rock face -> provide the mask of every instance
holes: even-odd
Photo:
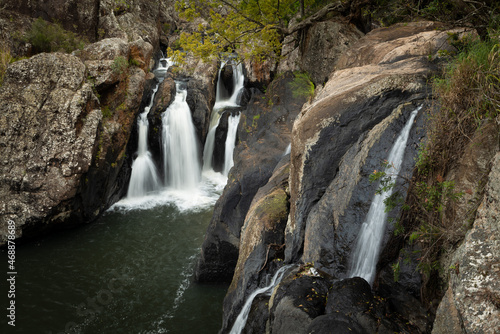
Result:
[[[284,256],[284,231],[288,215],[288,192],[289,156],[287,155],[280,161],[267,184],[259,189],[252,202],[247,214],[241,231],[239,255],[231,286],[229,288],[223,305],[225,314],[223,329],[235,319],[241,306],[237,304],[244,302],[248,293],[257,288],[257,283],[270,274],[269,270],[275,269],[272,261],[282,261]]]
[[[16,236],[19,237],[25,233],[29,235],[31,230],[42,229],[50,224],[62,223],[73,217],[75,211],[82,208],[74,207],[73,198],[79,195],[81,185],[85,183],[85,177],[91,166],[96,149],[102,119],[102,115],[99,104],[90,84],[86,82],[86,67],[77,57],[63,54],[41,54],[30,59],[17,62],[8,68],[1,96],[0,137],[2,154],[0,191],[2,196],[1,213],[2,217],[1,228],[2,245],[6,241],[7,231],[6,219],[12,219],[16,224]]]
[[[412,295],[419,287],[419,280],[409,289],[392,282],[392,276],[385,275],[376,277],[376,293],[386,300],[381,302],[371,294],[369,285],[362,279],[353,278],[332,286],[332,280],[346,277],[357,235],[378,185],[369,183],[369,176],[374,170],[382,168],[381,162],[387,158],[394,141],[408,120],[411,112],[422,106],[421,113],[414,121],[407,144],[401,174],[410,174],[423,132],[423,113],[431,107],[426,101],[431,94],[426,79],[435,69],[429,58],[436,57],[440,43],[446,40],[447,32],[434,30],[430,35],[430,23],[411,23],[411,34],[404,25],[375,30],[352,45],[350,50],[364,50],[353,64],[343,57],[353,57],[351,51],[338,59],[337,64],[343,64],[341,69],[334,71],[323,88],[317,91],[313,100],[302,108],[293,125],[290,164],[289,184],[283,187],[271,183],[278,179],[279,166],[267,185],[260,189],[246,215],[239,242],[233,226],[219,225],[224,234],[216,234],[220,240],[228,240],[227,245],[234,243],[234,253],[239,246],[239,256],[232,283],[224,302],[223,333],[230,328],[246,297],[262,283],[268,273],[273,273],[275,269],[265,261],[282,257],[282,227],[280,218],[274,220],[275,228],[269,231],[261,200],[283,188],[289,197],[290,210],[285,231],[285,262],[306,264],[316,270],[298,275],[291,274],[275,289],[266,312],[262,305],[262,300],[254,302],[251,314],[268,317],[265,331],[274,333],[347,332],[353,331],[362,333],[403,331],[421,333],[429,332],[430,323],[425,310]],[[307,291],[321,291],[313,285],[321,281],[329,298],[327,306],[322,302],[305,306],[304,301],[315,301]],[[384,49],[379,49],[371,43],[371,39],[385,39]],[[270,234],[280,246],[279,250],[271,247]],[[248,321],[251,327],[263,321],[249,317]],[[418,44],[407,42],[419,34]],[[385,235],[384,244],[392,231],[390,227]],[[398,189],[404,190],[402,182],[398,181]],[[231,195],[240,196],[237,187]],[[342,307],[347,304],[351,305],[348,310]],[[227,190],[235,183],[229,183]]]
[[[195,271],[196,278],[200,281],[217,281],[230,282],[238,257],[240,231],[253,199],[259,188],[265,185],[271,176],[275,167],[282,157],[289,142],[291,125],[305,100],[305,97],[294,97],[289,84],[293,79],[293,75],[289,73],[274,81],[265,96],[256,90],[246,110],[241,116],[238,131],[239,140],[234,152],[234,166],[231,170],[227,184],[222,195],[217,202],[214,209],[214,214],[208,229],[202,248],[202,254]]]
[[[306,257],[314,257],[304,239],[306,227],[312,232],[315,228],[308,224],[308,219],[316,220],[316,211],[331,204],[336,198],[340,201],[350,200],[353,188],[346,188],[340,183],[351,182],[343,178],[335,180],[341,170],[341,163],[348,158],[346,154],[362,138],[369,138],[372,129],[399,108],[412,100],[415,106],[427,96],[428,90],[425,85],[426,76],[432,71],[433,67],[419,49],[410,48],[403,59],[396,57],[374,57],[379,54],[392,54],[401,44],[398,32],[401,27],[396,27],[374,30],[354,44],[351,50],[364,50],[358,61],[361,66],[346,68],[334,72],[325,86],[308,107],[304,108],[294,125],[291,158],[291,173],[290,177],[291,207],[290,219],[287,228],[287,261],[296,261],[305,252]],[[391,36],[383,50],[370,48],[372,39],[377,39],[379,35]],[[325,240],[329,238],[339,225],[338,221],[328,219],[330,226],[324,231],[329,231],[321,237]],[[425,37],[430,42],[443,39],[447,32],[433,31],[434,35]],[[420,30],[427,31],[429,25],[425,22],[413,26],[415,35]],[[341,247],[349,254],[349,245],[353,239],[353,235]],[[359,212],[356,220],[359,225],[366,213]],[[333,215],[345,215],[345,210],[341,207],[333,209],[339,213]],[[346,56],[339,59],[338,64],[346,64],[345,57],[350,57],[350,50]],[[427,52],[436,53],[438,48],[429,49],[424,42]],[[362,177],[366,172],[361,171],[358,176],[350,175],[356,179]],[[401,38],[406,39],[407,33],[403,28]],[[346,192],[333,194],[340,187]],[[350,165],[346,164],[347,172],[351,174]],[[373,192],[366,198],[368,205]],[[356,187],[364,187],[355,181]],[[354,151],[350,151],[349,155],[355,155]],[[357,159],[365,160],[360,155]],[[360,211],[367,211],[367,206]],[[344,223],[340,228],[346,228]],[[336,187],[332,182],[338,183]]]
[[[84,50],[74,53],[80,57],[58,53],[37,55],[29,59],[13,63],[8,68],[3,86],[1,126],[2,154],[6,158],[2,164],[2,198],[6,200],[2,204],[1,215],[16,222],[17,236],[31,237],[54,227],[67,227],[91,221],[121,197],[127,184],[130,168],[126,153],[128,141],[141,101],[146,74],[140,66],[150,62],[153,47],[148,43],[141,40],[129,43],[120,39],[106,39],[87,46]],[[139,66],[129,66],[129,59],[134,59]],[[6,232],[3,224],[1,238],[5,242]],[[120,57],[124,60],[121,65],[115,61]]]
[[[463,243],[455,253],[452,259],[453,270],[451,270],[449,286],[439,306],[436,316],[433,333],[469,333],[473,332],[494,333],[500,331],[500,279],[499,272],[500,244],[499,246],[500,232],[498,221],[500,198],[500,153],[497,153],[492,161],[492,167],[484,196],[477,212],[473,227],[467,234]]]
[[[337,173],[325,190],[321,198],[310,211],[306,221],[302,261],[315,263],[317,267],[336,277],[343,277],[349,269],[351,254],[361,224],[364,220],[378,185],[369,181],[369,175],[374,171],[383,168],[382,161],[387,158],[395,140],[408,120],[409,114],[417,108],[417,104],[407,103],[399,106],[370,130],[360,135],[356,142],[352,144],[339,161]],[[413,125],[410,134],[400,175],[407,175],[411,174],[419,141],[423,134],[422,127],[423,111]],[[390,216],[394,217],[398,212],[391,212]],[[392,228],[388,228],[388,235],[392,234]]]
[[[328,75],[334,70],[336,62],[343,53],[355,42],[364,35],[354,26],[344,22],[339,18],[335,18],[330,20],[316,23],[304,32],[296,33],[286,37],[283,46],[282,54],[285,55],[285,59],[281,61],[278,67],[278,72],[282,72],[287,70],[307,72],[311,77],[313,82],[317,85],[325,83],[328,79]]]

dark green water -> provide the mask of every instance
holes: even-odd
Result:
[[[17,246],[16,255],[16,328],[8,326],[8,333],[217,333],[221,325],[222,301],[227,286],[203,285],[192,282],[191,274],[212,212],[212,206],[181,212],[174,205],[164,204],[145,210],[117,210],[108,212],[96,222],[77,229],[56,234],[39,241]],[[2,252],[3,263],[7,264],[6,253]]]

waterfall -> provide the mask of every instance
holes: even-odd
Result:
[[[214,107],[214,110],[218,110],[227,107],[238,107],[239,105],[241,94],[243,90],[244,86],[244,80],[243,67],[242,63],[236,64],[231,64],[233,71],[233,81],[234,89],[229,98],[224,98],[224,94],[221,92],[224,90],[223,85],[221,78],[221,72],[227,62],[221,62],[221,66],[219,70],[218,77],[218,81],[216,95],[216,99]]]
[[[148,150],[147,142],[149,123],[147,117],[150,110],[153,104],[155,95],[158,89],[158,84],[153,90],[153,91],[149,105],[145,108],[144,112],[139,115],[138,122],[138,157],[133,161],[131,176],[127,193],[127,198],[144,197],[147,193],[158,190],[160,187],[160,183],[155,165],[152,159],[151,154]]]
[[[153,71],[153,72],[160,83],[163,81],[166,74],[170,66],[171,66],[175,63],[169,58],[163,58],[163,57],[159,59],[158,67]]]
[[[228,175],[230,170],[234,164],[233,157],[233,153],[236,141],[237,130],[239,122],[240,117],[240,113],[236,114],[238,115],[233,115],[229,116],[228,121],[228,130],[225,145],[225,155],[223,172],[222,174],[226,176]]]
[[[252,293],[247,299],[236,320],[229,334],[240,334],[244,328],[252,305],[252,303],[256,296],[260,294],[266,294],[270,295],[273,290],[281,281],[284,275],[285,271],[293,265],[286,265],[277,270],[272,279],[269,285],[259,288]]]
[[[288,145],[283,155],[284,156],[285,156],[291,153],[291,143],[289,144]]]
[[[229,98],[224,97],[223,91],[225,91],[221,78],[221,74],[222,70],[227,63],[222,61],[218,74],[218,82],[216,92],[216,100],[213,108],[209,131],[205,143],[203,153],[203,170],[207,171],[212,169],[212,165],[215,142],[215,134],[224,108],[231,107],[238,107],[239,105],[241,94],[244,88],[244,82],[243,65],[240,63],[236,65],[232,63],[233,73],[233,83],[234,89]],[[227,175],[233,164],[232,158],[235,142],[237,127],[239,120],[239,115],[236,117],[230,116],[228,120],[228,135],[226,139],[226,145],[224,169],[223,175]],[[230,139],[230,131],[235,131]]]
[[[362,277],[371,285],[374,279],[376,266],[384,233],[387,216],[385,209],[384,199],[392,195],[393,187],[385,192],[374,196],[368,213],[359,233],[357,244],[353,256],[354,260],[351,267],[349,277]],[[422,106],[420,106],[412,112],[410,117],[394,144],[387,159],[389,163],[385,171],[386,175],[390,176],[391,182],[395,182],[400,170],[403,159],[407,141],[415,118]]]
[[[192,120],[190,109],[186,101],[187,93],[186,83],[176,82],[176,92],[175,99],[162,115],[162,140],[164,171],[165,185],[177,189],[188,189],[195,188],[200,180],[200,165],[198,161],[198,153],[195,129]]]
[[[206,171],[212,169],[213,154],[215,145],[215,136],[217,127],[220,121],[221,115],[217,110],[213,110],[211,119],[209,127],[209,131],[207,135],[203,153],[203,170]]]

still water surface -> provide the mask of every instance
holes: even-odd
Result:
[[[154,203],[158,196],[144,200],[142,204],[124,202],[108,211],[96,222],[77,229],[58,233],[44,239],[18,246],[16,254],[16,267],[18,274],[16,282],[16,328],[9,327],[9,333],[215,333],[220,329],[222,313],[222,302],[227,286],[197,284],[192,281],[192,273],[212,212],[216,196],[197,196],[193,193],[186,193],[183,198],[161,203]]]

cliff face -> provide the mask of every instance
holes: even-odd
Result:
[[[405,154],[405,158],[400,175],[410,175],[421,139],[425,136],[424,115],[431,107],[429,100],[432,96],[426,81],[436,68],[428,59],[438,59],[438,50],[451,48],[447,43],[448,31],[436,30],[440,26],[428,21],[375,30],[353,44],[336,63],[336,68],[323,88],[318,90],[314,99],[304,105],[293,124],[290,160],[286,157],[278,165],[268,183],[259,189],[246,213],[239,240],[237,232],[231,233],[234,246],[238,245],[238,259],[232,282],[224,301],[224,315],[222,332],[229,331],[246,299],[282,262],[306,265],[287,273],[270,298],[263,296],[254,301],[245,332],[259,332],[266,325],[266,332],[279,333],[321,332],[327,328],[353,328],[360,332],[393,331],[429,332],[433,321],[418,300],[420,292],[420,278],[416,271],[416,262],[403,270],[398,284],[385,272],[376,278],[373,294],[357,295],[354,291],[363,291],[363,283],[347,278],[330,289],[332,278],[340,279],[346,277],[357,235],[368,210],[377,186],[368,182],[368,176],[381,165],[412,111],[421,105],[423,110],[413,123]],[[355,309],[361,299],[370,305],[369,309]],[[384,238],[384,243],[391,237],[393,227],[389,226]],[[219,201],[234,199],[225,192]],[[345,298],[345,303],[329,303],[338,298]],[[209,229],[207,239],[218,234]],[[286,229],[283,222],[289,208]],[[383,317],[380,312],[384,308],[389,311]],[[289,179],[282,175],[289,170]]]
[[[7,70],[1,96],[1,117],[2,151],[5,157],[2,166],[2,216],[16,222],[16,236],[33,236],[46,229],[71,226],[94,219],[122,195],[129,173],[126,156],[126,149],[131,131],[141,100],[146,74],[142,68],[126,64],[118,71],[115,66],[115,58],[133,59],[146,69],[151,59],[153,47],[142,40],[128,43],[120,39],[107,39],[88,46],[78,53],[79,57],[58,53],[40,54],[28,59],[13,63]],[[2,221],[2,242],[6,242],[6,222]]]

